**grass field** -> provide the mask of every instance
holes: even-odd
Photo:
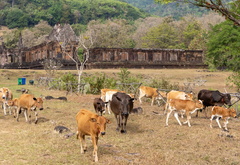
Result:
[[[134,107],[142,107],[144,111],[143,114],[131,114],[128,121],[126,134],[121,134],[115,131],[116,127],[116,122],[113,115],[106,114],[105,117],[111,120],[111,124],[107,125],[106,135],[99,139],[98,150],[99,162],[94,164],[92,154],[93,148],[89,136],[87,139],[88,151],[84,154],[80,154],[80,142],[73,136],[65,139],[64,135],[70,132],[60,134],[55,132],[54,128],[59,125],[69,128],[71,132],[75,133],[77,128],[75,116],[79,110],[85,108],[93,111],[93,99],[100,95],[81,95],[71,94],[66,96],[66,92],[62,91],[49,90],[35,85],[17,85],[17,78],[22,77],[26,77],[27,81],[35,78],[44,75],[45,71],[21,70],[0,70],[1,78],[0,87],[8,87],[13,91],[14,97],[19,97],[21,93],[16,92],[17,89],[26,88],[37,97],[50,95],[55,97],[64,96],[68,98],[67,102],[56,100],[44,100],[44,110],[39,112],[39,120],[38,124],[27,124],[23,115],[21,113],[19,123],[11,115],[3,116],[3,110],[0,109],[0,144],[1,148],[0,153],[0,165],[17,165],[26,164],[31,165],[42,164],[53,165],[68,164],[79,165],[96,164],[123,165],[128,164],[147,165],[173,165],[177,164],[182,165],[190,165],[194,164],[201,165],[209,164],[228,165],[236,165],[240,164],[240,152],[239,148],[240,138],[240,124],[239,119],[230,119],[228,125],[229,133],[224,132],[219,129],[215,120],[213,123],[213,129],[209,128],[210,120],[205,118],[202,113],[197,119],[193,113],[191,122],[192,128],[186,125],[180,126],[172,115],[169,120],[169,126],[165,128],[165,123],[166,117],[163,113],[163,106],[158,107],[157,105],[151,106],[149,101],[143,103],[143,105],[139,105],[138,99],[134,102]],[[151,78],[162,77],[168,79],[172,82],[177,82],[182,85],[187,80],[203,79],[207,82],[202,86],[196,86],[192,89],[196,93],[201,89],[217,89],[223,92],[236,92],[235,89],[226,85],[226,78],[231,74],[228,72],[207,72],[203,70],[189,69],[163,69],[159,70],[141,69],[130,69],[131,74],[146,74]],[[94,70],[85,70],[85,72],[90,73],[103,72],[110,75],[121,70]],[[62,74],[66,72],[76,73],[76,71],[58,71]]]

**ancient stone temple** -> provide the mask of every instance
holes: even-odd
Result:
[[[138,49],[128,48],[124,49],[120,48],[94,48],[90,50],[89,59],[85,67],[90,68],[122,68],[120,67],[129,68],[201,68],[206,67],[203,61],[204,54],[202,50],[193,50],[171,49]],[[44,42],[38,45],[28,48],[24,47],[20,35],[17,49],[9,49],[5,47],[3,42],[0,46],[0,68],[25,69],[43,69],[42,61],[46,59],[56,59],[62,63],[63,65],[62,69],[75,69],[75,64],[71,58],[77,59],[77,53],[78,39],[70,25],[68,24],[60,25],[62,24],[58,24],[53,27],[52,32],[46,37]],[[66,49],[63,51],[62,49]]]

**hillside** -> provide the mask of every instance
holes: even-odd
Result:
[[[113,0],[96,0],[92,1],[84,0],[58,0],[60,1],[49,0],[35,1],[37,0],[14,1],[2,0],[0,4],[0,25],[5,26],[9,28],[15,28],[30,27],[35,25],[41,20],[46,21],[52,26],[59,22],[63,23],[76,24],[82,24],[86,25],[89,21],[94,20],[122,19],[130,20],[135,20],[139,18],[143,18],[150,15],[135,7],[124,2]]]
[[[168,16],[172,16],[173,18],[178,19],[189,14],[196,16],[201,16],[204,14],[208,13],[208,10],[204,8],[201,8],[190,4],[178,3],[180,4],[176,3],[163,4],[155,3],[154,0],[140,0],[142,1],[136,0],[121,0],[128,3],[138,8],[142,9],[142,10],[151,14],[163,17]]]

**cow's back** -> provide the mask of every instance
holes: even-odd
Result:
[[[35,102],[34,101],[34,96],[30,94],[23,94],[19,97],[18,102],[18,106],[22,107],[23,108],[28,108],[32,106]]]
[[[170,91],[167,95],[167,100],[174,99],[189,100],[193,100],[193,95],[190,93],[184,93],[186,92],[171,90],[173,91]]]
[[[191,110],[195,109],[195,107],[196,103],[194,101],[190,100],[189,100],[173,99],[169,101],[170,106],[175,108],[177,110]]]
[[[139,87],[140,94],[141,93],[142,93],[146,95],[146,97],[154,97],[158,96],[157,89],[158,88],[154,88],[146,86],[143,86]]]

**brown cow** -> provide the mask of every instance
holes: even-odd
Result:
[[[77,138],[81,139],[80,140],[81,151],[82,155],[86,150],[87,149],[85,139],[85,135],[87,135],[91,136],[93,145],[94,147],[93,154],[95,162],[99,161],[98,160],[97,150],[99,148],[97,147],[99,135],[101,134],[102,136],[105,135],[106,123],[110,123],[110,121],[104,117],[102,116],[100,116],[90,111],[85,109],[82,109],[77,113],[76,118],[78,127],[77,134]]]
[[[19,113],[21,108],[24,109],[24,113],[26,121],[26,122],[30,122],[31,115],[30,114],[32,110],[35,111],[35,124],[37,124],[38,119],[37,115],[38,116],[37,110],[36,108],[40,109],[38,110],[43,110],[43,102],[42,98],[35,98],[33,95],[29,94],[22,94],[18,100],[18,105],[16,119],[17,117],[17,121],[19,121]]]
[[[158,91],[157,88],[147,87],[149,86],[143,86],[139,87],[139,101],[141,105],[142,103],[142,102],[141,98],[144,97],[150,98],[152,99],[151,106],[153,106],[154,101],[157,100],[159,105],[160,105],[159,100],[162,99],[164,98],[162,97],[166,97],[166,92]]]
[[[168,105],[168,102],[172,99],[188,100],[193,100],[193,94],[191,93],[187,93],[180,91],[172,90],[168,93],[167,94],[167,102],[165,106],[165,110],[164,114],[166,114],[167,109]],[[183,119],[183,115],[181,112],[181,116]]]
[[[210,126],[212,129],[212,121],[216,116],[216,121],[220,129],[221,128],[222,128],[220,123],[219,120],[220,119],[222,118],[224,121],[224,126],[222,126],[226,129],[224,130],[228,130],[227,128],[228,120],[231,116],[232,117],[236,118],[237,117],[236,110],[232,108],[230,109],[229,109],[222,107],[218,106],[214,106],[212,109],[211,119]]]
[[[102,112],[103,114],[105,110],[105,104],[108,104],[106,103],[100,98],[95,98],[93,104],[95,110],[98,115],[102,116]]]
[[[9,113],[11,114],[12,110],[13,110],[13,114],[15,118],[16,117],[16,113],[18,104],[18,98],[14,98],[13,100],[9,100],[7,101],[7,105],[8,105],[10,109]]]
[[[6,109],[7,109],[6,103],[7,105],[7,100],[11,100],[13,98],[13,94],[12,94],[11,90],[7,89],[9,88],[3,87],[1,88],[0,89],[0,102],[2,102],[3,109],[4,111],[4,115],[7,115]]]
[[[198,110],[203,108],[203,104],[201,100],[194,101],[188,100],[173,99],[169,101],[168,106],[168,111],[166,121],[166,126],[168,126],[168,120],[170,115],[174,110],[174,115],[177,120],[180,126],[181,125],[182,125],[179,119],[178,118],[178,112],[184,111],[186,113],[187,119],[187,121],[183,123],[185,124],[188,123],[188,126],[191,127],[190,121],[191,117],[190,114],[191,114]]]
[[[117,122],[117,132],[120,128],[121,129],[120,132],[122,133],[126,133],[126,126],[128,118],[129,115],[133,108],[134,100],[134,98],[131,98],[128,94],[119,92],[116,92],[112,97],[112,101],[110,102],[110,106],[113,113]]]

